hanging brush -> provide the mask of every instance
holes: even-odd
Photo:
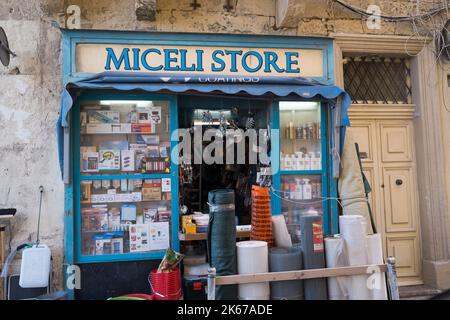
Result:
[[[248,111],[248,115],[246,121],[245,127],[247,130],[250,129],[254,129],[255,125],[255,122],[253,113],[251,111],[250,106],[250,102],[248,102],[249,109]]]

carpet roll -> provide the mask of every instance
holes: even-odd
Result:
[[[268,244],[264,241],[242,241],[237,243],[238,269],[238,274],[247,274],[264,273],[268,272]],[[238,289],[239,300],[270,300],[270,287],[268,282],[263,282],[261,283],[239,284]]]
[[[302,269],[302,252],[298,247],[296,248],[277,247],[269,249],[269,268],[270,272],[293,271]],[[276,300],[303,300],[304,297],[303,292],[303,280],[289,280],[287,281],[274,281],[270,283],[270,287],[271,299]]]
[[[217,275],[221,276],[237,274],[236,255],[236,232],[234,202],[234,190],[214,190],[208,193],[208,198],[210,213],[210,217],[209,221],[207,243],[209,262],[210,266],[215,267]],[[216,300],[235,300],[237,297],[237,285],[216,286]]]
[[[325,259],[323,239],[323,230],[322,217],[319,215],[303,215],[300,217],[301,233],[301,242],[303,257],[304,269],[312,269],[325,268]],[[304,281],[304,295],[306,300],[327,300],[327,288],[326,279],[322,278],[310,279]]]

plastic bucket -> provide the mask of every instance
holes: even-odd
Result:
[[[182,297],[181,283],[181,279],[180,270],[178,269],[168,272],[159,272],[158,273],[156,269],[151,271],[149,282],[150,282],[154,300],[180,300]]]

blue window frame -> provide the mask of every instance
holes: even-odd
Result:
[[[171,196],[171,211],[172,211],[170,224],[171,232],[171,247],[179,251],[178,229],[179,225],[178,205],[178,166],[171,160],[170,173],[154,174],[122,174],[100,175],[81,175],[80,172],[80,106],[84,101],[103,100],[151,100],[168,101],[170,104],[170,124],[171,132],[176,131],[178,127],[177,106],[175,96],[166,95],[138,93],[108,92],[95,92],[93,93],[85,93],[78,99],[73,109],[72,120],[72,132],[73,142],[72,146],[73,162],[73,174],[74,226],[73,233],[75,243],[74,250],[74,259],[76,263],[124,261],[131,261],[155,259],[160,259],[164,256],[165,250],[134,253],[111,254],[97,255],[83,255],[81,251],[82,246],[81,239],[81,182],[88,180],[132,179],[148,179],[171,178],[171,193],[176,196]],[[176,153],[178,141],[170,139],[171,152]]]
[[[336,233],[338,229],[338,213],[337,202],[328,198],[336,198],[337,194],[337,190],[336,181],[331,178],[332,159],[329,150],[331,150],[332,145],[329,127],[331,113],[329,113],[327,102],[320,102],[320,126],[322,129],[320,133],[321,151],[321,155],[327,155],[321,157],[321,170],[281,170],[280,146],[282,142],[280,136],[277,144],[272,144],[272,151],[275,156],[271,160],[277,162],[272,166],[275,168],[280,168],[273,177],[273,190],[271,199],[272,211],[274,215],[282,214],[282,201],[283,194],[281,191],[281,180],[288,177],[301,176],[309,177],[314,176],[320,176],[321,180],[321,190],[323,217],[323,222],[324,234],[329,234]],[[272,128],[282,130],[281,126],[279,102],[284,100],[278,100],[273,102],[272,113]]]

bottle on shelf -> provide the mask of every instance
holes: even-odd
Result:
[[[306,178],[302,180],[304,181],[303,188],[303,199],[306,200],[311,200],[312,198],[312,190],[310,182],[310,179],[306,179]]]

